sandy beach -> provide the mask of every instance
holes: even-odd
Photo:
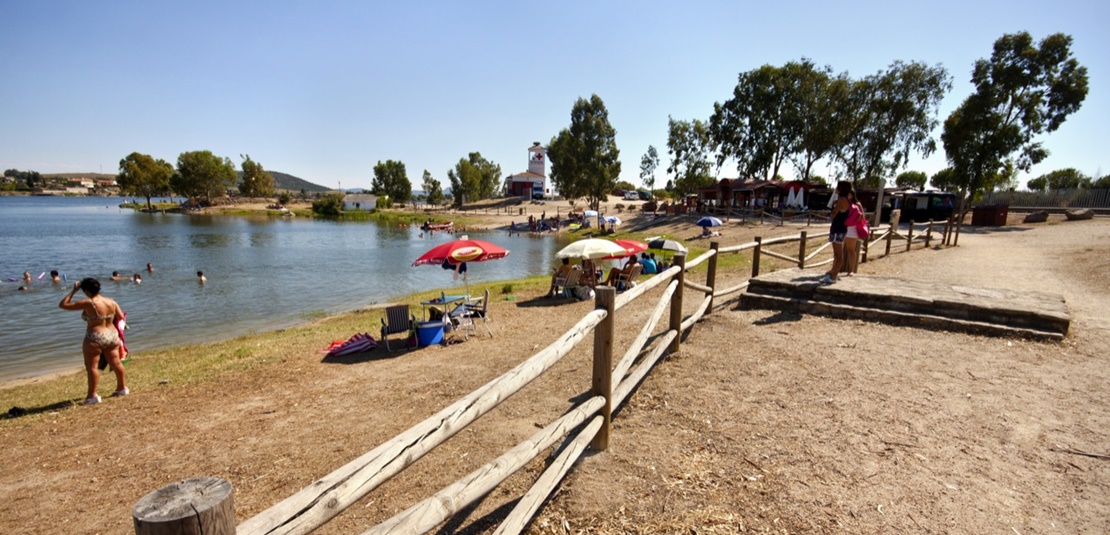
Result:
[[[1110,253],[1110,220],[1022,225],[1013,214],[1008,227],[966,230],[957,248],[916,249],[862,265],[859,276],[923,277],[981,287],[1018,287],[1063,294],[1073,316],[1072,331],[1063,343],[1032,342],[740,309],[735,301],[718,302],[714,313],[695,326],[679,352],[662,361],[617,415],[610,450],[586,456],[532,524],[528,533],[828,532],[1097,533],[1105,529],[1105,511],[1110,509],[1110,469],[1105,460],[1066,452],[1110,453],[1110,397],[1106,396],[1110,285],[1100,273]],[[592,307],[592,303],[541,298],[547,283],[539,276],[501,295],[502,284],[490,284],[492,338],[483,333],[462,344],[393,353],[378,350],[339,359],[323,359],[319,350],[358,331],[377,332],[381,310],[368,309],[273,333],[137,356],[128,369],[133,394],[90,407],[74,406],[84,393],[83,373],[4,385],[3,403],[29,408],[32,414],[0,421],[0,434],[9,454],[0,481],[0,530],[9,533],[133,533],[129,509],[144,494],[184,477],[217,476],[232,482],[240,522],[370,449],[509,369],[561,334]],[[316,532],[350,534],[380,522],[480,465],[557,416],[590,385],[589,348],[581,348],[502,406]],[[484,534],[543,466],[541,459],[482,501],[455,531]],[[689,215],[662,222],[623,217],[623,228],[674,236],[696,251],[709,247]],[[799,232],[804,226],[741,225],[733,221],[721,232],[724,245]],[[618,344],[627,344],[650,309],[636,305],[618,319]],[[507,225],[509,216],[482,215],[480,221],[492,227]],[[743,268],[734,268],[721,284],[747,278]],[[528,213],[554,210],[549,205],[528,205]],[[187,363],[199,366],[179,376],[174,369]]]

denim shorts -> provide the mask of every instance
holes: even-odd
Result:
[[[828,241],[831,243],[839,243],[841,244],[845,242],[846,233],[842,233],[830,232]]]

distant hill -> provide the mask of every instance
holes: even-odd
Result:
[[[331,189],[288,174],[275,171],[269,171],[273,176],[276,190],[288,190],[298,192],[303,189],[307,192],[324,192],[331,191]]]
[[[116,179],[116,174],[94,173],[54,173],[52,174],[42,174],[42,177],[49,180],[54,178],[63,179],[85,178],[94,179]]]

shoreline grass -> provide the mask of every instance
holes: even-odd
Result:
[[[292,327],[244,335],[223,341],[179,346],[137,353],[125,364],[128,386],[135,394],[155,388],[171,388],[227,379],[248,371],[285,362],[295,357],[302,358],[306,354],[324,356],[318,352],[334,340],[346,339],[356,333],[367,332],[378,339],[385,305],[390,304],[408,304],[418,315],[421,302],[439,296],[442,288],[409,294],[384,303],[314,319],[308,318]],[[43,376],[0,382],[0,391],[8,406],[24,408],[28,413],[20,417],[0,418],[0,429],[13,425],[28,424],[65,409],[79,406],[86,389],[86,376],[79,363],[75,362],[76,369],[71,372],[62,371]],[[547,274],[530,277],[472,284],[471,292],[476,295],[488,289],[492,300],[509,300],[521,292],[538,293],[546,290],[550,279]],[[109,391],[116,382],[110,369],[101,373],[101,391]],[[502,292],[511,287],[512,295]]]

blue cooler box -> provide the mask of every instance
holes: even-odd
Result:
[[[425,347],[434,344],[442,343],[444,335],[443,326],[443,321],[429,321],[427,322],[419,322],[417,325],[417,331],[418,343],[420,347]]]

